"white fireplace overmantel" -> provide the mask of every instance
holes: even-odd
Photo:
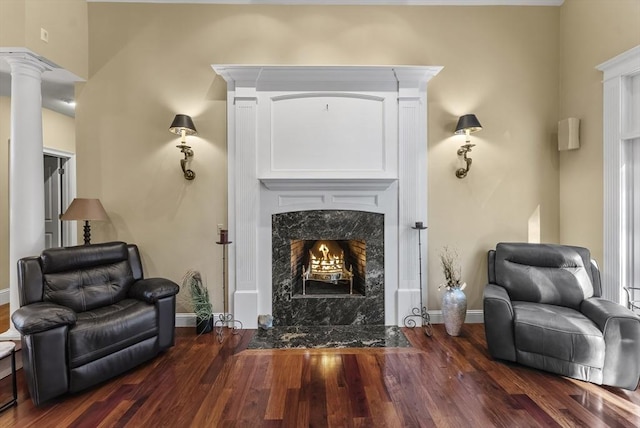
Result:
[[[229,249],[229,300],[235,317],[249,328],[257,328],[257,315],[272,312],[272,259],[271,216],[283,212],[313,210],[359,210],[384,214],[384,263],[385,325],[398,325],[420,302],[417,235],[411,227],[419,220],[427,224],[427,82],[443,68],[436,66],[312,66],[252,65],[212,65],[213,69],[227,81],[228,149],[228,229],[234,243]],[[421,271],[428,270],[425,259]],[[423,236],[423,247],[429,241]]]

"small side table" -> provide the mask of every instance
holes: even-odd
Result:
[[[11,355],[11,372],[12,378],[13,398],[4,404],[0,406],[0,412],[1,412],[17,404],[17,390],[16,373],[15,350],[15,343],[11,341],[0,342],[0,360],[1,360]]]

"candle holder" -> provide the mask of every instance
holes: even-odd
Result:
[[[417,230],[418,234],[419,270],[420,298],[419,307],[412,307],[411,314],[406,316],[403,321],[404,326],[408,328],[414,328],[418,325],[414,317],[419,317],[421,321],[421,326],[425,335],[431,338],[433,330],[430,321],[430,316],[428,313],[426,306],[423,305],[423,289],[422,268],[421,245],[421,231],[427,229],[427,227],[423,225],[423,222],[416,222],[412,229]]]
[[[224,229],[220,229],[220,240],[216,242],[216,244],[222,245],[223,252],[222,263],[223,289],[223,313],[219,314],[218,318],[214,324],[218,338],[219,343],[222,343],[224,338],[224,327],[232,328],[232,334],[239,334],[238,329],[242,329],[243,325],[241,321],[234,319],[233,314],[228,312],[227,292],[226,271],[226,256],[227,246],[233,242],[228,240],[228,231]],[[237,323],[240,327],[235,327]]]

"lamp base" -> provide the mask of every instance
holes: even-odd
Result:
[[[90,230],[90,225],[88,220],[85,220],[85,223],[83,227],[84,235],[84,245],[89,245],[90,243],[90,239],[91,235]]]

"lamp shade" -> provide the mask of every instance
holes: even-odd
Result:
[[[174,119],[169,128],[169,132],[180,135],[184,129],[186,135],[193,135],[197,134],[197,130],[191,117],[187,115],[181,114],[177,114]]]
[[[478,131],[482,129],[482,127],[475,114],[467,114],[460,117],[456,126],[455,134],[464,134],[467,132],[472,133]]]
[[[88,220],[105,221],[109,219],[99,199],[79,198],[75,198],[69,206],[64,214],[59,218],[64,221],[71,220]]]

